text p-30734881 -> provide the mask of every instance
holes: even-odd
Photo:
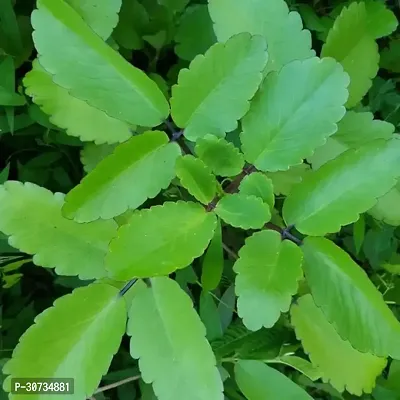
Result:
[[[11,393],[16,394],[74,394],[74,378],[11,378]]]

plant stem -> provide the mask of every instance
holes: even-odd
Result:
[[[98,388],[94,393],[95,394],[109,390],[125,384],[139,379],[141,378],[141,375],[135,375],[137,376],[130,377],[108,385],[103,386]]]
[[[136,278],[133,279],[126,283],[124,287],[120,290],[119,294],[121,297],[126,294],[129,289],[136,283],[138,279]]]
[[[235,260],[239,258],[238,254],[231,249],[224,243],[222,243],[222,246],[225,251],[233,258],[235,259]]]

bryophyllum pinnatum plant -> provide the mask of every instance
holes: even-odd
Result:
[[[278,399],[347,398],[373,392],[377,378],[383,380],[400,359],[400,325],[395,307],[388,303],[359,256],[368,220],[400,226],[400,138],[395,125],[376,116],[363,106],[379,67],[378,39],[392,35],[397,27],[396,15],[380,1],[344,3],[323,29],[316,30],[324,43],[313,50],[310,31],[304,28],[299,12],[290,10],[284,0],[212,0],[195,5],[184,0],[135,1],[107,0],[38,0],[31,16],[35,54],[31,70],[22,78],[23,90],[13,98],[17,102],[26,96],[49,125],[82,143],[83,179],[64,195],[27,180],[6,180],[0,187],[0,229],[15,250],[31,256],[33,263],[63,277],[78,276],[83,283],[37,316],[3,367],[4,390],[10,393],[12,378],[74,378],[74,394],[54,397],[83,400],[94,395],[120,349],[129,346],[131,366],[137,369],[140,382],[131,398],[170,400]],[[165,43],[176,42],[175,53],[182,59],[174,68],[171,88],[161,74],[147,73],[129,60],[130,51],[143,49],[145,40],[156,49],[156,64]],[[157,6],[168,9],[172,25],[179,21],[172,40],[170,30],[148,33]],[[351,247],[342,243],[347,231],[353,232]],[[399,274],[399,261],[385,265]],[[31,400],[53,397],[37,393]],[[9,399],[19,399],[21,395],[9,393]],[[311,17],[299,6],[302,15]]]

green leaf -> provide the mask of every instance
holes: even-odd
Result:
[[[268,363],[278,363],[286,365],[291,367],[295,369],[313,381],[317,380],[321,378],[321,374],[319,370],[315,367],[308,361],[302,358],[295,356],[288,355],[282,356],[277,358],[273,360],[269,360]]]
[[[93,141],[97,144],[123,142],[127,140],[132,136],[131,131],[132,127],[128,124],[118,119],[111,117],[107,113],[72,95],[67,89],[55,84],[52,80],[52,76],[43,69],[36,59],[33,64],[33,69],[25,77],[23,81],[27,93],[45,114],[49,115],[50,122],[65,130],[68,135],[78,137],[83,141]]]
[[[177,43],[175,47],[176,54],[182,59],[190,61],[198,54],[204,54],[216,41],[212,23],[209,13],[207,5],[200,4],[196,4],[187,8],[181,18],[176,32],[175,39]]]
[[[187,189],[189,193],[199,201],[206,205],[212,201],[216,194],[217,188],[217,181],[211,172],[210,168],[201,160],[191,155],[186,155],[178,158],[176,165],[176,174],[180,181],[183,187]]]
[[[223,332],[217,306],[216,305],[213,296],[207,291],[203,290],[200,296],[199,309],[199,314],[202,321],[206,328],[207,334],[206,336],[209,341],[219,338],[223,335]]]
[[[261,73],[267,61],[266,43],[261,36],[252,36],[247,32],[233,37],[225,43],[218,43],[214,45],[203,55],[198,55],[190,64],[189,69],[182,69],[179,74],[178,83],[172,87],[171,110],[172,116],[177,126],[184,129],[184,136],[193,142],[207,134],[224,137],[226,132],[230,132],[237,128],[237,122],[249,109],[249,101],[254,95],[262,79]]]
[[[400,73],[400,38],[390,40],[389,47],[384,49],[381,53],[380,62],[380,66],[383,68],[395,73]]]
[[[112,154],[118,144],[107,144],[97,145],[94,143],[86,143],[83,147],[80,154],[80,158],[83,165],[83,170],[87,173],[91,172],[103,159]]]
[[[278,71],[285,65],[294,60],[302,60],[312,57],[316,54],[311,48],[311,35],[309,31],[303,29],[301,18],[297,12],[289,12],[288,6],[284,0],[249,0],[245,1],[239,0],[209,0],[209,8],[211,17],[214,23],[214,29],[219,42],[224,42],[234,35],[243,32],[248,32],[253,35],[261,35],[266,39],[268,48],[269,60],[266,71]]]
[[[174,13],[180,12],[185,9],[185,8],[189,2],[189,0],[158,0],[158,2],[159,4],[164,6],[170,11]]]
[[[61,0],[38,0],[38,9],[32,12],[32,24],[35,30],[33,35],[36,48],[39,55],[39,62],[46,71],[50,71],[54,82],[69,91],[72,96],[85,101],[92,106],[105,112],[110,116],[132,124],[146,126],[157,126],[168,116],[168,103],[156,84],[141,71],[133,66],[104,42],[83,20],[68,4]],[[93,69],[96,65],[96,79],[93,79]]]
[[[5,168],[4,167],[0,173],[0,184],[2,184],[6,181],[8,180],[10,168],[10,164],[8,163]]]
[[[314,236],[321,236],[339,231],[342,226],[355,222],[360,214],[368,210],[377,202],[377,198],[388,192],[396,183],[396,179],[400,174],[399,168],[400,158],[400,136],[387,141],[377,140],[357,149],[351,149],[342,154],[337,158],[329,162],[316,171],[306,176],[302,183],[294,187],[283,206],[283,217],[288,225],[294,224],[301,233]]]
[[[0,106],[21,106],[26,103],[25,98],[19,94],[15,93],[15,70],[14,61],[11,56],[6,56],[4,57],[0,57]]]
[[[64,195],[60,193],[52,193],[46,189],[28,182],[24,184],[14,181],[9,181],[0,187],[0,230],[8,236],[10,245],[26,253],[34,255],[33,261],[36,265],[48,268],[55,268],[55,272],[60,275],[78,275],[82,280],[105,277],[104,258],[108,250],[109,241],[116,235],[117,225],[114,221],[98,221],[87,224],[80,224],[62,217],[61,211],[64,201]]]
[[[391,189],[388,193],[378,199],[376,205],[371,208],[368,212],[371,215],[376,219],[384,222],[389,225],[398,226],[400,225],[400,206],[399,208],[400,200],[400,182],[395,187]]]
[[[0,19],[1,23],[0,28],[1,36],[1,47],[4,45],[3,40],[7,45],[4,50],[8,51],[13,55],[20,55],[23,50],[23,44],[21,35],[20,28],[16,14],[13,8],[14,2],[11,0],[0,0]]]
[[[336,19],[334,25],[329,32],[327,40],[322,49],[321,57],[332,57],[341,63],[344,69],[350,76],[349,96],[346,106],[350,108],[358,104],[372,86],[372,80],[376,75],[378,70],[379,56],[378,47],[368,30],[368,16],[364,2],[359,3],[355,2],[344,8],[341,13]]]
[[[230,225],[244,229],[260,229],[272,218],[268,204],[264,203],[261,199],[253,195],[251,196],[240,194],[227,194],[220,200],[219,200],[215,209],[215,213],[225,222]]]
[[[209,344],[205,338],[206,330],[195,310],[190,299],[177,283],[166,277],[151,278],[151,287],[146,287],[143,283],[139,288],[130,308],[127,334],[131,336],[130,352],[133,358],[139,359],[139,367],[141,371],[143,380],[147,383],[152,383],[155,394],[159,400],[182,399],[211,400],[223,400],[223,387],[220,375],[216,367],[216,360]]]
[[[268,204],[271,209],[274,207],[275,199],[273,188],[272,180],[270,179],[264,174],[260,172],[254,172],[249,175],[245,176],[242,180],[239,186],[239,193],[247,195],[253,195],[262,199],[264,202]]]
[[[23,335],[14,351],[12,359],[5,365],[4,372],[9,375],[4,383],[5,391],[11,391],[11,378],[30,377],[63,378],[74,378],[74,398],[83,399],[90,397],[98,386],[102,376],[107,372],[114,354],[118,351],[126,325],[126,308],[124,299],[118,295],[118,289],[106,284],[93,284],[86,287],[75,289],[73,293],[62,297],[56,300],[53,307],[49,308],[35,318],[35,323]],[[46,398],[41,395],[31,395],[32,400]],[[72,395],[50,396],[65,399]],[[10,398],[17,399],[25,396],[10,395]]]
[[[195,147],[196,154],[204,163],[210,167],[214,174],[225,177],[234,176],[240,174],[244,166],[244,158],[238,149],[231,143],[222,138],[218,138],[212,135],[206,135],[205,137],[198,140]]]
[[[286,170],[291,166],[301,163],[303,159],[310,156],[315,148],[322,145],[328,137],[335,133],[337,129],[336,123],[344,116],[345,110],[343,106],[347,99],[348,76],[337,62],[332,59],[320,59],[315,57],[304,61],[295,61],[283,67],[278,73],[274,72],[269,74],[264,81],[260,89],[252,101],[250,110],[243,119],[241,136],[242,148],[247,161],[263,171],[273,171]]]
[[[376,39],[386,36],[388,36],[397,29],[398,23],[396,16],[391,10],[387,8],[385,4],[378,1],[371,0],[367,0],[365,3],[365,7],[367,14],[367,28],[369,33]]]
[[[358,148],[367,143],[377,139],[390,139],[395,129],[393,125],[388,122],[374,119],[373,113],[367,112],[360,112],[348,111],[343,118],[338,124],[338,129],[336,133],[328,139],[326,143],[322,146],[317,148],[312,156],[308,160],[312,165],[312,169],[317,169],[328,161],[335,158],[350,148]]]
[[[113,153],[102,160],[89,174],[84,177],[79,185],[75,187],[67,194],[63,212],[66,217],[74,219],[79,222],[89,222],[99,218],[109,219],[121,214],[130,209],[135,209],[145,202],[147,198],[153,198],[163,189],[167,188],[175,175],[175,163],[181,151],[177,143],[170,143],[167,135],[160,131],[149,131],[143,134],[133,137],[128,141],[117,146]]]
[[[202,269],[201,282],[204,290],[209,291],[214,290],[218,285],[221,279],[223,271],[224,264],[224,260],[222,242],[222,237],[221,224],[218,219],[214,235],[206,252],[203,259],[202,265]]]
[[[333,325],[330,324],[321,310],[315,304],[311,295],[305,295],[298,300],[291,308],[291,321],[294,326],[297,338],[301,341],[304,349],[309,355],[312,362],[318,369],[322,376],[323,381],[331,384],[338,392],[343,392],[345,389],[352,394],[361,396],[363,392],[371,393],[375,383],[375,379],[379,376],[386,365],[386,360],[383,358],[379,358],[369,353],[362,353],[354,349],[349,342],[342,339],[336,331]]]
[[[305,391],[284,375],[260,361],[248,360],[240,360],[235,366],[235,375],[236,381],[239,387],[248,400],[257,400],[276,399],[278,398],[288,400],[313,400]]]
[[[330,241],[324,238],[307,237],[304,241],[302,248],[304,256],[304,262],[303,267],[307,282],[317,306],[321,308],[329,322],[331,322],[342,339],[348,340],[353,347],[362,352],[369,352],[380,357],[390,356],[395,359],[400,359],[400,324],[384,301],[382,296],[370,280],[367,275],[351,258],[347,253]]]
[[[270,172],[265,175],[272,180],[275,195],[283,195],[287,196],[291,191],[293,186],[300,183],[308,172],[310,172],[310,166],[304,163],[303,164],[292,166],[288,170],[284,171]]]
[[[189,202],[179,201],[175,203],[170,202],[135,212],[128,223],[119,228],[118,235],[110,244],[110,250],[106,258],[106,264],[110,277],[117,280],[126,280],[136,277],[149,277],[169,274],[178,269],[184,268],[203,253],[213,236],[216,225],[216,219],[214,213],[207,213],[200,204]]]
[[[235,291],[238,298],[238,313],[247,328],[254,331],[263,327],[270,328],[277,322],[282,312],[288,312],[292,297],[298,291],[298,282],[302,277],[302,254],[300,248],[292,242],[287,240],[281,241],[280,233],[270,230],[263,230],[246,239],[245,244],[239,251],[239,257],[233,268],[237,275],[235,282]]]
[[[365,231],[366,225],[364,215],[360,215],[360,218],[354,223],[353,228],[353,239],[356,252],[356,254],[359,254],[363,244],[365,236]]]

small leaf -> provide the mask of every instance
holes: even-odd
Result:
[[[384,49],[381,53],[380,62],[380,66],[385,69],[395,73],[400,73],[400,38],[390,40],[389,47]]]
[[[52,193],[46,189],[28,182],[24,184],[14,181],[9,181],[0,187],[0,230],[10,236],[9,241],[10,245],[26,253],[34,255],[33,262],[37,265],[47,268],[55,268],[55,272],[60,275],[78,275],[82,279],[102,278],[107,274],[104,268],[104,258],[108,250],[109,241],[116,235],[117,225],[114,221],[98,221],[87,224],[80,224],[62,217],[61,211],[64,201],[64,195],[60,193]]]
[[[55,83],[68,90],[72,96],[85,101],[92,106],[106,112],[110,116],[134,125],[151,126],[158,126],[168,115],[168,103],[156,84],[141,71],[133,66],[104,42],[83,20],[77,12],[62,0],[38,0],[38,9],[32,12],[33,35],[39,61],[43,68],[51,73]],[[93,65],[97,66],[95,79],[93,79]]]
[[[398,23],[396,16],[385,4],[378,1],[370,0],[365,2],[365,6],[367,14],[367,28],[369,33],[376,39],[386,36],[388,36],[392,33],[397,29]]]
[[[237,148],[231,143],[222,138],[218,138],[212,135],[206,135],[205,137],[198,140],[195,147],[195,151],[197,155],[205,164],[209,166],[216,175],[226,177],[240,174],[244,166],[244,160],[243,156]]]
[[[135,212],[128,223],[119,228],[117,237],[110,244],[110,250],[106,258],[106,264],[110,277],[117,280],[127,280],[136,277],[147,277],[165,275],[187,266],[196,258],[202,255],[213,236],[216,225],[216,219],[213,213],[207,213],[201,205],[189,202],[179,201],[175,203],[170,202]]]
[[[350,108],[358,104],[372,86],[372,79],[376,76],[378,69],[379,57],[378,46],[368,30],[368,17],[365,2],[353,2],[348,7],[344,7],[341,13],[336,19],[334,25],[329,32],[326,42],[322,48],[321,57],[332,57],[342,64],[343,68],[350,76],[349,96],[346,106]]]
[[[80,158],[83,165],[83,170],[87,173],[91,172],[103,159],[112,154],[118,144],[110,144],[112,145],[107,144],[97,145],[94,143],[87,143],[82,147]]]
[[[209,341],[219,338],[223,335],[223,332],[217,306],[216,305],[213,296],[207,291],[203,290],[200,296],[199,309],[199,313],[200,317],[206,328],[207,334],[206,336]]]
[[[6,56],[4,57],[0,56],[0,106],[23,106],[26,102],[24,97],[17,93],[15,93],[15,67],[13,58],[10,56]],[[0,13],[0,21],[1,19],[1,11]],[[8,1],[5,2],[8,3]]]
[[[258,229],[262,228],[264,224],[270,220],[271,216],[268,204],[264,203],[261,199],[255,196],[249,196],[242,194],[227,194],[218,202],[214,212],[225,222],[235,227],[238,227],[244,229]]]
[[[400,324],[384,301],[382,295],[376,288],[365,273],[351,258],[347,253],[330,241],[324,238],[307,237],[303,242],[302,248],[304,256],[304,262],[303,267],[307,282],[317,306],[321,308],[329,322],[333,324],[340,337],[349,341],[354,348],[362,352],[369,352],[380,357],[400,358]]]
[[[354,223],[353,230],[353,235],[354,245],[356,250],[356,254],[359,254],[362,247],[364,241],[366,224],[365,223],[365,219],[363,215],[360,215],[360,218]]]
[[[167,135],[160,131],[149,131],[134,137],[116,147],[113,153],[105,158],[87,175],[83,178],[80,184],[72,189],[66,196],[66,202],[63,208],[63,213],[66,217],[74,219],[79,222],[89,222],[99,218],[109,219],[121,214],[130,209],[135,209],[145,202],[148,198],[154,198],[162,189],[166,189],[175,175],[175,163],[181,152],[177,143],[170,143]]]
[[[279,363],[292,367],[313,381],[317,380],[321,378],[321,374],[319,370],[315,367],[308,361],[302,358],[296,356],[286,355],[287,356],[282,356],[268,362]]]
[[[172,87],[171,110],[172,116],[177,126],[184,128],[184,136],[193,142],[207,134],[224,137],[226,132],[230,132],[237,128],[237,122],[249,109],[249,101],[254,95],[262,79],[261,73],[267,61],[266,44],[262,37],[244,33],[235,36],[223,44],[219,43],[214,45],[203,55],[198,55],[190,64],[189,69],[182,69],[179,74],[178,83]]]
[[[262,35],[267,42],[269,57],[269,61],[266,70],[266,72],[279,70],[288,63],[294,60],[302,60],[312,57],[316,54],[311,48],[311,35],[309,31],[303,29],[301,18],[297,12],[289,12],[289,8],[284,0],[249,0],[245,1],[239,0],[209,0],[209,8],[211,17],[214,23],[214,29],[219,42],[224,42],[234,35],[243,32],[248,32],[253,35]]]
[[[206,331],[193,307],[191,300],[181,289],[177,283],[166,277],[151,278],[151,288],[141,284],[133,300],[129,314],[128,328],[127,332],[131,337],[130,352],[133,358],[139,359],[139,366],[144,382],[153,384],[154,392],[159,400],[186,399],[207,400],[223,400],[223,387],[220,375],[216,366],[216,360],[209,344],[205,338]]]
[[[268,204],[271,209],[274,207],[275,198],[273,190],[273,185],[271,180],[264,174],[260,172],[255,172],[244,177],[239,186],[239,193],[247,195],[253,195],[262,199],[266,203]]]
[[[240,360],[235,366],[235,375],[236,381],[239,387],[248,400],[284,399],[287,400],[313,400],[305,391],[284,375],[260,361],[246,360]]]
[[[288,196],[295,184],[299,184],[307,173],[310,172],[310,166],[304,163],[302,164],[294,166],[285,171],[270,172],[265,175],[272,180],[275,195],[281,195]]]
[[[242,147],[246,160],[256,166],[259,170],[272,172],[282,170],[286,170],[291,166],[301,163],[303,159],[310,156],[315,148],[322,145],[328,137],[335,133],[337,129],[336,123],[344,116],[345,112],[344,104],[347,99],[348,76],[337,62],[332,59],[320,59],[315,57],[304,61],[295,61],[285,66],[277,73],[273,72],[267,76],[258,92],[252,101],[250,110],[243,119],[241,137]]]
[[[206,205],[212,201],[216,194],[217,188],[217,182],[210,169],[203,161],[191,155],[185,155],[177,159],[176,166],[176,174],[180,181],[183,187],[187,189],[189,193],[199,201]]]
[[[264,327],[269,328],[273,326],[279,318],[281,313],[289,310],[292,297],[297,292],[298,282],[302,277],[302,254],[300,248],[292,242],[287,240],[282,241],[279,232],[269,230],[265,230],[257,233],[246,239],[245,244],[239,251],[239,257],[233,268],[237,275],[235,282],[235,291],[238,298],[238,313],[247,328],[254,331]]]
[[[399,183],[387,193],[383,196],[379,198],[375,206],[374,206],[367,212],[371,215],[376,219],[384,222],[389,225],[398,226],[400,225],[400,183]]]
[[[315,304],[311,295],[305,295],[298,300],[291,308],[291,319],[295,329],[296,335],[302,342],[303,348],[309,355],[312,362],[318,369],[322,375],[323,382],[330,383],[338,392],[343,392],[345,389],[352,394],[361,396],[363,392],[370,393],[375,385],[375,379],[379,376],[386,365],[386,360],[383,358],[379,358],[369,353],[362,353],[354,349],[349,342],[342,339],[336,331],[334,327],[330,324],[321,310]]]
[[[377,198],[388,192],[396,183],[396,179],[400,173],[398,168],[400,161],[400,136],[387,141],[377,140],[357,149],[351,149],[342,154],[337,158],[329,162],[316,171],[306,176],[302,183],[294,187],[283,206],[283,217],[288,225],[294,224],[301,233],[309,235],[318,236],[339,231],[342,226],[355,222],[360,214],[368,210],[377,202]]]
[[[223,271],[224,263],[223,251],[222,242],[222,237],[221,224],[218,219],[214,235],[206,252],[203,259],[202,265],[202,269],[201,282],[204,290],[209,291],[214,290],[218,285],[221,279]]]
[[[12,359],[6,364],[3,371],[9,375],[5,380],[4,387],[6,391],[11,391],[11,379],[23,377],[70,378],[74,379],[74,398],[83,399],[90,397],[98,386],[103,375],[107,372],[114,354],[118,351],[126,325],[126,308],[124,299],[118,295],[118,289],[106,284],[93,284],[88,286],[74,290],[72,294],[64,296],[56,300],[53,307],[49,308],[35,318],[35,323],[23,335],[14,351]],[[10,395],[10,399],[22,397],[17,395]],[[33,395],[35,399],[42,398],[42,395]],[[71,396],[66,394],[60,398],[66,398]]]

